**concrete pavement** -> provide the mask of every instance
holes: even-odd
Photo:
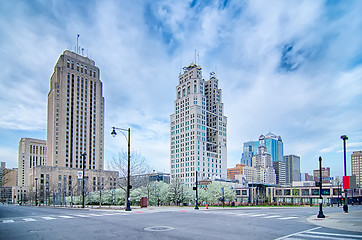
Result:
[[[326,218],[317,218],[317,215],[311,216],[307,219],[309,223],[323,227],[331,228],[341,230],[345,230],[349,231],[360,232],[362,233],[362,210],[352,210],[351,207],[349,213],[340,212],[338,213],[331,213],[326,215]]]

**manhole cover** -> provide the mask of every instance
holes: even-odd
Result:
[[[174,230],[175,228],[167,226],[156,226],[152,227],[147,227],[143,229],[146,231],[167,231]]]

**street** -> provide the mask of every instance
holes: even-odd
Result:
[[[172,207],[140,209],[135,208],[130,212],[118,210],[77,209],[10,205],[0,205],[0,239],[137,239],[279,239],[289,239],[293,238],[312,239],[318,238],[335,239],[362,239],[361,233],[339,230],[316,226],[306,222],[307,218],[318,213],[318,208],[314,207],[257,208],[213,208],[206,211],[204,207],[197,211],[190,207]],[[333,207],[324,208],[325,214],[340,212],[341,208]],[[360,206],[351,206],[350,210],[362,209]]]

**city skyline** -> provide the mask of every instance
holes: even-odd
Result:
[[[351,153],[362,149],[362,100],[362,62],[361,33],[362,19],[359,15],[362,3],[357,1],[335,3],[319,1],[313,2],[288,2],[246,1],[240,4],[230,1],[197,2],[145,1],[136,5],[131,3],[84,1],[71,2],[47,1],[3,2],[0,7],[1,63],[4,69],[0,74],[0,140],[0,157],[10,168],[17,167],[18,143],[21,138],[46,139],[46,117],[49,82],[56,59],[66,49],[74,51],[79,33],[80,52],[94,60],[101,71],[105,101],[104,153],[105,166],[120,149],[126,149],[126,140],[110,138],[111,127],[132,127],[132,148],[141,152],[153,169],[161,171],[169,171],[170,148],[169,143],[169,116],[173,111],[174,92],[180,68],[194,62],[202,66],[206,80],[208,72],[215,72],[222,90],[225,114],[228,118],[228,168],[240,162],[244,142],[250,141],[267,132],[274,132],[283,137],[285,155],[295,154],[301,157],[301,172],[312,173],[318,166],[318,156],[323,156],[323,165],[331,168],[331,176],[343,176],[343,146],[340,136],[346,134],[349,139],[347,143],[348,174],[351,174]]]

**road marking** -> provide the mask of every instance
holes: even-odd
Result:
[[[362,236],[361,235],[357,235],[343,234],[332,233],[324,232],[315,232],[311,231],[307,233],[311,234],[322,235],[332,236],[345,237],[358,238],[362,238]]]
[[[282,217],[284,218],[279,218],[277,219],[284,220],[295,219],[299,217]]]
[[[270,216],[262,217],[267,219],[270,218],[274,218],[283,217],[279,215],[272,215]]]
[[[26,219],[22,219],[27,222],[38,221],[32,218],[24,218]]]
[[[57,218],[49,217],[40,217],[46,220],[53,220]]]
[[[305,237],[313,239],[331,239],[335,240],[342,239],[346,239],[345,237],[341,238],[333,237],[329,236],[315,235],[310,232],[306,232],[301,234],[295,235],[298,237],[302,237],[306,238]]]
[[[250,215],[252,213],[240,213],[242,214],[238,214],[236,215],[243,216]]]
[[[70,219],[71,218],[75,218],[71,216],[69,216],[63,215],[65,216],[60,216],[58,217]]]
[[[84,215],[73,215],[79,217],[84,217],[85,218],[90,216]]]
[[[121,215],[128,216],[130,214],[122,213],[114,213],[117,215]]]
[[[94,216],[101,216],[103,215],[95,214],[89,214],[87,215]]]
[[[13,220],[3,220],[3,223],[13,223],[15,221]]]
[[[291,237],[296,236],[299,234],[305,233],[315,230],[322,228],[320,227],[317,227],[310,229],[303,231],[302,231],[295,233],[280,237],[281,238],[276,238],[275,240],[289,239],[287,238]]]
[[[254,214],[252,215],[248,215],[251,217],[255,217],[264,216],[268,214]]]

